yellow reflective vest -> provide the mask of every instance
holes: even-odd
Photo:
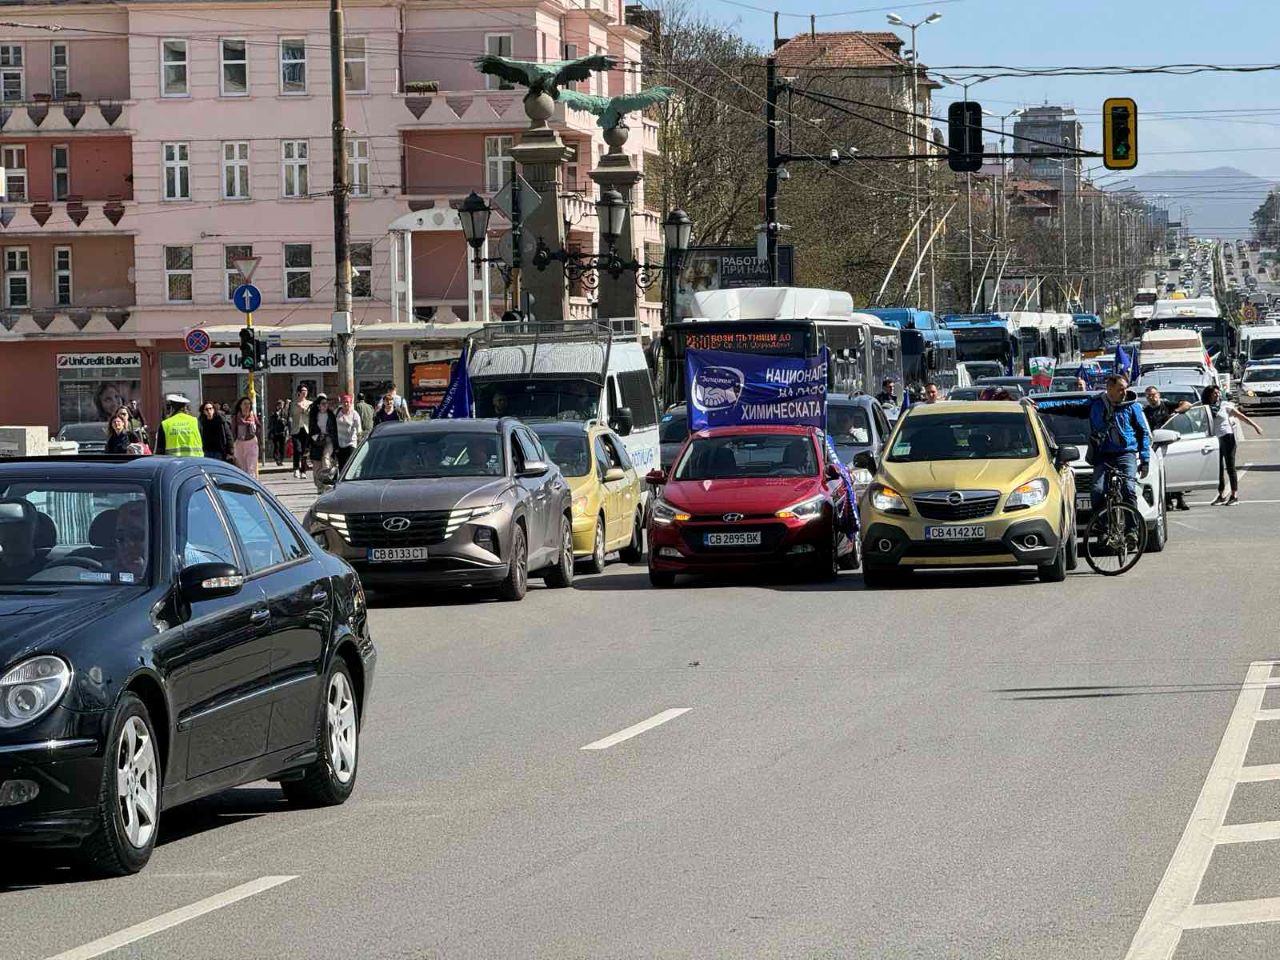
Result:
[[[164,439],[164,454],[172,456],[200,457],[204,455],[201,435],[197,418],[187,413],[176,413],[161,423]]]

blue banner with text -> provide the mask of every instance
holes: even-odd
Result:
[[[734,352],[689,350],[686,354],[686,376],[690,429],[697,430],[723,426],[776,424],[809,425],[825,429],[828,357],[825,347],[818,357],[807,358],[758,355]]]

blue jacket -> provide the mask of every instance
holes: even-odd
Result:
[[[1090,434],[1105,436],[1098,448],[1099,455],[1108,459],[1126,453],[1136,453],[1143,464],[1149,462],[1151,454],[1150,429],[1137,401],[1123,403],[1118,407],[1112,429],[1107,430],[1107,402],[1103,393],[1084,399],[1036,399],[1036,408],[1047,413],[1090,419]]]

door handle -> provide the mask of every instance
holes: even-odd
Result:
[[[1206,445],[1201,447],[1201,453],[1207,455],[1213,452],[1214,448],[1212,445]]]
[[[253,612],[250,617],[250,622],[254,624],[260,624],[264,623],[270,619],[270,610],[266,608],[261,608]]]
[[[312,601],[317,604],[323,603],[328,597],[328,592],[323,586],[317,586],[313,591],[311,598]]]

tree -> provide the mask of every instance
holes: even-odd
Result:
[[[1259,241],[1263,246],[1272,247],[1280,246],[1280,191],[1272,190],[1259,207],[1251,216],[1253,227],[1253,239]]]

